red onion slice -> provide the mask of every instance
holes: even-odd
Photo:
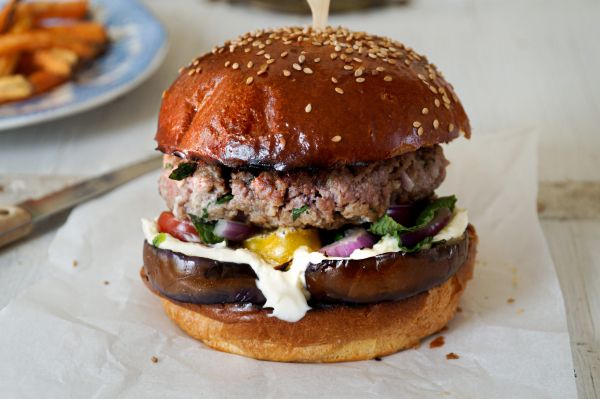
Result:
[[[414,222],[418,213],[419,207],[419,202],[414,202],[409,204],[401,204],[393,205],[389,207],[386,213],[397,222],[405,226],[411,226]]]
[[[319,252],[332,257],[349,257],[355,249],[370,248],[376,243],[376,238],[364,229],[360,228],[356,229],[348,230],[345,237],[320,249]]]
[[[405,233],[400,236],[402,245],[406,247],[411,247],[428,237],[433,236],[443,229],[449,222],[452,216],[452,212],[447,208],[440,208],[433,219],[421,229],[411,232]]]
[[[233,241],[241,241],[248,237],[254,232],[252,227],[240,222],[229,220],[219,219],[216,224],[213,231],[217,236],[222,237],[228,240]]]

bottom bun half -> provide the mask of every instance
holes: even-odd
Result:
[[[181,329],[194,338],[217,350],[262,360],[289,362],[336,362],[364,360],[387,355],[418,345],[422,339],[442,329],[455,315],[459,301],[468,281],[472,278],[476,254],[477,236],[473,227],[469,226],[469,253],[467,259],[457,272],[444,283],[427,291],[404,300],[357,306],[338,305],[310,310],[301,321],[291,323],[269,316],[270,311],[253,306],[231,304],[201,305],[178,302],[161,296],[162,305],[166,313]]]

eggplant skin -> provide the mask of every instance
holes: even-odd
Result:
[[[144,270],[152,286],[164,296],[181,302],[201,304],[230,303],[247,303],[264,304],[266,300],[261,292],[256,286],[256,275],[249,265],[245,264],[215,261],[211,259],[189,256],[163,249],[157,248],[145,241],[143,250]]]
[[[310,305],[315,307],[328,304],[363,304],[401,300],[428,290],[433,287],[441,284],[454,275],[467,260],[469,247],[469,235],[467,231],[460,239],[434,245],[430,248],[413,253],[387,253],[360,260],[326,260],[318,264],[310,264],[305,273],[307,289],[310,293]],[[262,305],[266,302],[263,294],[256,286],[256,275],[249,265],[211,260],[206,258],[192,257],[167,250],[157,248],[145,241],[143,251],[144,269],[152,286],[164,296],[181,302],[200,304],[246,303]]]
[[[467,260],[469,248],[469,238],[467,233],[460,238],[447,243],[441,243],[430,248],[413,253],[392,252],[360,260],[326,260],[316,265],[310,264],[306,271],[306,280],[307,288],[311,295],[311,302],[322,303],[351,303],[362,304],[388,301],[401,300],[428,290],[444,282],[454,275]]]

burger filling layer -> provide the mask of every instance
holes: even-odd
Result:
[[[405,227],[387,214],[369,227],[369,232],[365,229],[351,229],[352,233],[336,237],[332,243],[321,247],[318,235],[314,235],[304,229],[280,229],[273,232],[254,235],[237,244],[224,239],[211,245],[201,240],[200,228],[195,239],[190,228],[185,236],[181,224],[174,228],[174,224],[165,223],[165,213],[156,221],[143,220],[143,229],[146,241],[158,248],[193,257],[209,259],[221,262],[245,264],[249,265],[257,276],[256,285],[266,299],[264,307],[274,309],[270,315],[289,322],[299,321],[310,308],[307,301],[310,295],[306,289],[305,271],[311,265],[319,264],[324,261],[345,259],[360,260],[388,253],[419,251],[441,242],[457,239],[463,235],[468,225],[468,219],[466,210],[454,207],[454,200],[451,196],[432,201],[423,208],[413,226]],[[445,223],[440,223],[440,214],[446,215],[447,219]],[[426,219],[419,222],[418,218],[425,218],[424,214],[434,214]],[[409,247],[405,245],[411,240],[419,240]]]
[[[197,259],[206,259],[231,265],[241,264],[249,265],[256,276],[256,286],[264,299],[264,307],[272,309],[272,316],[291,322],[299,321],[310,308],[306,277],[307,268],[332,261],[358,261],[393,253],[417,253],[464,236],[468,223],[467,212],[455,206],[455,196],[436,198],[434,192],[444,179],[447,162],[440,146],[436,145],[384,161],[322,170],[305,169],[285,172],[255,169],[232,169],[200,162],[191,162],[169,155],[164,156],[164,169],[160,179],[160,192],[171,211],[162,213],[155,221],[143,220],[143,229],[147,243],[157,248]],[[356,298],[350,294],[343,298]],[[326,292],[322,296],[331,298]]]

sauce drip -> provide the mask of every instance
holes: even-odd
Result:
[[[444,336],[438,336],[438,337],[431,341],[429,345],[429,347],[433,349],[434,348],[442,347],[445,343],[445,339]]]

